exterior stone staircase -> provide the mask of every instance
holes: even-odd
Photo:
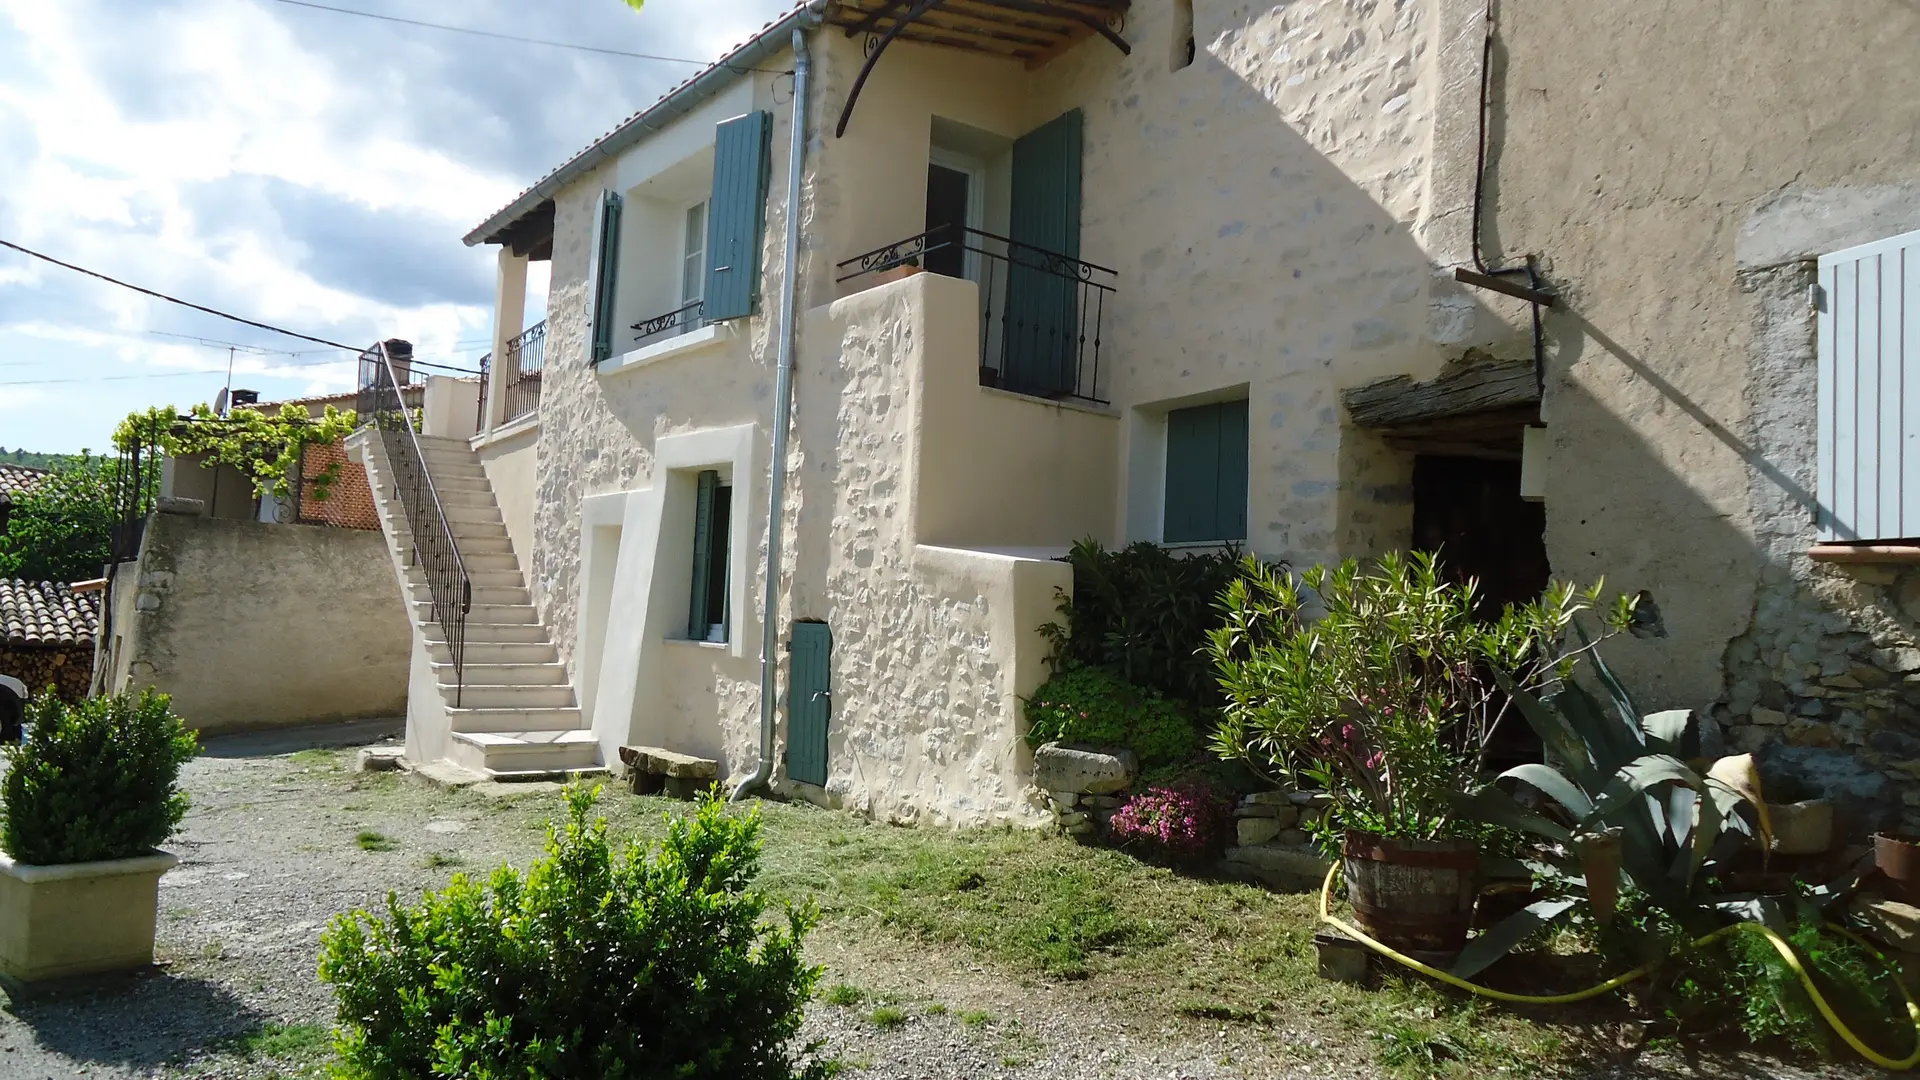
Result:
[[[452,646],[435,615],[428,578],[412,564],[412,541],[405,510],[395,496],[392,471],[379,437],[362,436],[360,449],[398,574],[411,608],[415,646],[408,719],[408,755],[424,766],[440,757],[458,768],[493,779],[543,779],[602,769],[598,742],[584,723],[566,669],[537,614],[484,469],[463,439],[419,436],[420,447],[471,582],[472,601],[465,625],[462,677],[456,675]]]

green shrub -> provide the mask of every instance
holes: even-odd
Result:
[[[404,907],[390,894],[384,920],[359,911],[336,918],[323,936],[320,976],[335,986],[340,1028],[337,1041],[344,1076],[373,1080],[438,1077],[496,1080],[529,1078],[790,1078],[795,1066],[789,1047],[820,971],[802,961],[801,942],[815,915],[787,908],[783,924],[761,924],[769,902],[748,887],[759,865],[759,813],[730,816],[718,796],[709,796],[691,816],[672,821],[658,848],[611,850],[604,819],[588,820],[598,789],[576,787],[568,791],[570,821],[548,827],[547,854],[524,875],[503,866],[484,885],[460,875],[417,907]],[[825,1066],[815,1063],[803,1075],[825,1076]]]
[[[7,751],[12,760],[0,792],[0,847],[21,863],[49,866],[141,856],[167,839],[185,815],[189,798],[177,785],[179,771],[198,749],[195,737],[171,710],[169,696],[149,690],[136,697],[130,693],[88,699],[72,707],[47,694],[28,708],[29,734],[22,744]]]
[[[1782,1042],[1799,1049],[1828,1056],[1847,1056],[1850,1052],[1820,1013],[1798,978],[1769,942],[1754,932],[1732,935],[1697,951],[1683,952],[1667,998],[1668,1017],[1684,1032],[1736,1027],[1753,1043]],[[1823,995],[1850,1029],[1879,1051],[1903,1057],[1913,1046],[1912,1025],[1904,1019],[1903,995],[1885,963],[1864,948],[1807,920],[1797,924],[1788,939]]]
[[[1082,667],[1058,673],[1026,700],[1029,743],[1035,746],[1051,741],[1127,747],[1144,763],[1183,761],[1197,753],[1203,744],[1191,710],[1154,692],[1130,684],[1102,668]]]
[[[1056,674],[1078,667],[1100,667],[1169,698],[1203,708],[1218,706],[1221,699],[1207,649],[1208,633],[1224,621],[1218,600],[1228,585],[1246,572],[1236,548],[1179,555],[1147,541],[1112,552],[1090,539],[1076,544],[1066,559],[1073,567],[1074,596],[1061,596],[1058,609],[1064,621],[1047,623],[1040,629],[1054,647],[1051,662]]]

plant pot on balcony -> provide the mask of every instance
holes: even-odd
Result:
[[[872,276],[876,285],[902,280],[920,273],[922,268],[912,263],[903,263],[877,272]]]
[[[1343,841],[1345,883],[1358,927],[1378,941],[1398,951],[1430,956],[1455,955],[1465,946],[1479,889],[1479,850],[1476,842],[1463,840],[1408,841],[1350,830]]]
[[[20,863],[0,852],[0,980],[24,986],[69,977],[139,969],[153,963],[159,879],[179,861],[174,855],[156,850],[144,856],[109,861],[43,866]]]

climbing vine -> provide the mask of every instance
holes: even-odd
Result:
[[[287,497],[297,479],[303,449],[308,446],[336,443],[356,427],[355,413],[326,405],[323,417],[312,417],[303,407],[288,404],[276,415],[247,407],[234,408],[225,418],[216,414],[210,406],[200,403],[184,414],[171,405],[132,413],[115,429],[115,446],[124,454],[137,446],[158,447],[173,458],[205,454],[205,466],[223,464],[237,468],[248,476],[258,496]],[[311,479],[313,499],[324,500],[338,477],[337,463]]]

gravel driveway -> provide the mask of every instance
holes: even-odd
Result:
[[[184,775],[195,802],[181,835],[168,845],[183,862],[162,881],[158,971],[18,1003],[0,1014],[0,1078],[131,1077],[291,1077],[320,1075],[332,996],[315,975],[318,937],[332,915],[443,884],[459,867],[486,869],[504,860],[522,865],[538,854],[543,837],[507,795],[439,789],[407,775],[354,773],[350,751],[299,750],[302,743],[363,741],[377,729],[364,726],[288,736],[212,740]],[[843,1063],[846,1076],[900,1078],[1086,1078],[1365,1077],[1378,1074],[1337,1037],[1305,1028],[1158,1020],[1130,1010],[1125,1001],[1091,998],[1082,984],[1022,978],[982,967],[969,954],[822,926],[809,940],[809,953],[829,969],[823,984],[860,987],[859,1000],[814,1003],[803,1036]],[[1641,1058],[1629,1066],[1595,1063],[1585,1075],[1596,1077],[1764,1076],[1790,1078],[1864,1075],[1856,1071],[1793,1070],[1765,1060],[1693,1066]]]

